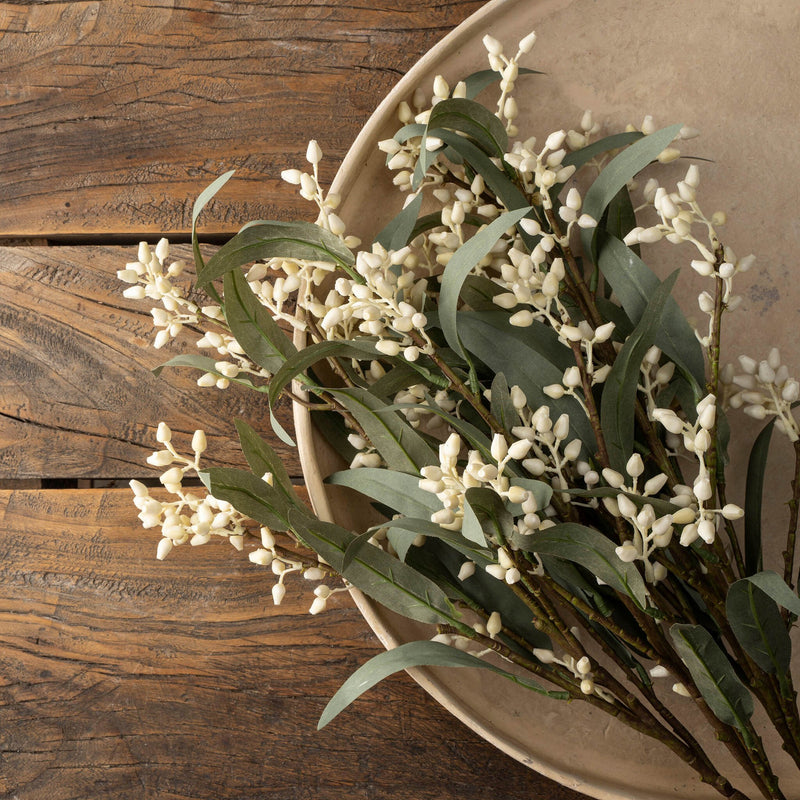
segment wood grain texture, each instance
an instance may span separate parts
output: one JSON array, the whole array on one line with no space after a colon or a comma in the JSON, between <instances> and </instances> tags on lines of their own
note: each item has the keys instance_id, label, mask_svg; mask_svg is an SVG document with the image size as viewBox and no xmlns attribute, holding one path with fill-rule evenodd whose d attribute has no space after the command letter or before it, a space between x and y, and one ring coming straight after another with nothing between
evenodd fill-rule
<instances>
[{"instance_id":1,"label":"wood grain texture","mask_svg":"<svg viewBox=\"0 0 800 800\"><path fill-rule=\"evenodd\" d=\"M159 473L145 464L146 457L156 448L155 427L162 419L188 442L195 427L205 429L209 437L208 465L243 465L233 426L234 417L242 417L269 437L270 431L262 395L235 386L224 391L197 388L195 370L169 369L156 378L150 370L181 352L197 352L190 334L157 352L151 346L154 331L148 302L123 299L124 285L116 277L116 270L136 257L136 247L0 248L0 478L97 478L154 476ZM301 474L295 450L270 439L283 456L292 476ZM287 402L276 409L284 424L290 426L291 411ZM189 247L175 248L174 255L190 257Z\"/></svg>"},{"instance_id":2,"label":"wood grain texture","mask_svg":"<svg viewBox=\"0 0 800 800\"><path fill-rule=\"evenodd\" d=\"M139 530L128 490L0 491L0 557L4 566L0 589L0 796L25 800L110 800L154 798L161 800L339 800L344 797L372 800L535 800L578 800L579 796L548 781L496 751L447 714L404 675L385 681L322 732L314 730L319 713L343 679L380 648L346 594L338 594L327 612L314 618L306 614L310 592L301 579L289 583L286 601L276 609L267 599L272 576L225 544L177 548L163 563L153 560L157 534Z\"/></svg>"},{"instance_id":3,"label":"wood grain texture","mask_svg":"<svg viewBox=\"0 0 800 800\"><path fill-rule=\"evenodd\" d=\"M299 0L277 3L222 0L77 0L73 2L0 2L0 173L4 178L0 203L0 236L46 236L188 231L193 198L219 174L235 167L238 177L206 217L206 230L233 232L248 218L286 218L308 213L306 205L278 179L282 168L302 165L307 139L318 138L325 152L324 175L329 178L375 106L407 69L440 38L483 4L483 0L350 0L340 3Z\"/></svg>"}]
</instances>

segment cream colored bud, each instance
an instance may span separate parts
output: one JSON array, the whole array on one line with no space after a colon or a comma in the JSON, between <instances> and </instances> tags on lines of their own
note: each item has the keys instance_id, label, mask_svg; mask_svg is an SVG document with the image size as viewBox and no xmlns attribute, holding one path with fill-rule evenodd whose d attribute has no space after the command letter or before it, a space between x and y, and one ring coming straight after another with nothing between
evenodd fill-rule
<instances>
[{"instance_id":1,"label":"cream colored bud","mask_svg":"<svg viewBox=\"0 0 800 800\"><path fill-rule=\"evenodd\" d=\"M486 627L487 633L491 636L497 635L502 629L502 622L500 613L494 610L490 615L486 623Z\"/></svg>"},{"instance_id":2,"label":"cream colored bud","mask_svg":"<svg viewBox=\"0 0 800 800\"><path fill-rule=\"evenodd\" d=\"M193 451L197 454L203 453L207 448L207 440L205 432L202 430L198 430L194 432L191 445Z\"/></svg>"}]
</instances>

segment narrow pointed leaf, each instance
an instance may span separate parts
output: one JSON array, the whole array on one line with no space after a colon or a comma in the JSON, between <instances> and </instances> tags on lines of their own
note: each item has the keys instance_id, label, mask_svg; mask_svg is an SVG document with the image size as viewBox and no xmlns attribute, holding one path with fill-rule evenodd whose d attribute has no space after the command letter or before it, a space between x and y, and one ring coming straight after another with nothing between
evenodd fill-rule
<instances>
[{"instance_id":1,"label":"narrow pointed leaf","mask_svg":"<svg viewBox=\"0 0 800 800\"><path fill-rule=\"evenodd\" d=\"M489 69L474 72L463 80L466 86L466 97L473 100L479 93L493 84L498 83L502 77L499 72ZM545 74L540 71L522 67L518 69L520 75L527 74Z\"/></svg>"},{"instance_id":2,"label":"narrow pointed leaf","mask_svg":"<svg viewBox=\"0 0 800 800\"><path fill-rule=\"evenodd\" d=\"M501 215L485 228L477 233L456 251L446 265L441 281L441 288L439 300L439 321L447 343L459 356L465 356L458 334L457 310L461 288L467 277L505 232L523 218L530 208L526 207Z\"/></svg>"},{"instance_id":3,"label":"narrow pointed leaf","mask_svg":"<svg viewBox=\"0 0 800 800\"><path fill-rule=\"evenodd\" d=\"M756 586L781 606L796 616L800 617L800 598L786 583L783 578L773 571L765 570L753 575L748 576L745 580Z\"/></svg>"},{"instance_id":4,"label":"narrow pointed leaf","mask_svg":"<svg viewBox=\"0 0 800 800\"><path fill-rule=\"evenodd\" d=\"M754 574L761 570L763 561L762 546L762 503L766 466L775 419L764 426L753 444L748 461L745 492L744 541L745 569L748 574Z\"/></svg>"},{"instance_id":5,"label":"narrow pointed leaf","mask_svg":"<svg viewBox=\"0 0 800 800\"><path fill-rule=\"evenodd\" d=\"M605 236L598 240L598 265L605 278L613 289L628 318L635 324L639 323L644 315L650 299L660 284L658 277L634 252L619 239L613 236ZM702 349L692 328L674 298L670 297L665 306L662 324L656 334L654 342L693 379L697 386L705 386L705 363Z\"/></svg>"},{"instance_id":6,"label":"narrow pointed leaf","mask_svg":"<svg viewBox=\"0 0 800 800\"><path fill-rule=\"evenodd\" d=\"M622 188L636 175L650 163L670 144L680 131L682 124L677 124L643 137L634 142L610 161L605 167L586 193L583 200L583 212L599 221L608 205ZM585 256L594 255L594 243L597 229L583 229L580 233Z\"/></svg>"},{"instance_id":7,"label":"narrow pointed leaf","mask_svg":"<svg viewBox=\"0 0 800 800\"><path fill-rule=\"evenodd\" d=\"M439 642L427 641L416 641L407 643L373 657L352 674L328 703L318 723L318 729L323 728L342 711L365 692L390 675L404 669L423 666L458 667L471 667L489 670L527 688L548 696L564 700L569 696L564 692L549 691L533 680L519 677L477 657Z\"/></svg>"},{"instance_id":8,"label":"narrow pointed leaf","mask_svg":"<svg viewBox=\"0 0 800 800\"><path fill-rule=\"evenodd\" d=\"M241 270L235 269L226 274L224 278L224 310L226 319L234 337L254 363L271 373L276 373L289 357L293 356L297 351L287 335L278 325L270 313L256 297Z\"/></svg>"},{"instance_id":9,"label":"narrow pointed leaf","mask_svg":"<svg viewBox=\"0 0 800 800\"><path fill-rule=\"evenodd\" d=\"M487 543L487 537L499 545L504 543L510 538L513 526L513 518L511 514L506 508L502 498L492 489L481 487L467 489L465 495L464 518L465 527L461 530L465 537L484 547ZM470 524L467 530L468 519Z\"/></svg>"},{"instance_id":10,"label":"narrow pointed leaf","mask_svg":"<svg viewBox=\"0 0 800 800\"><path fill-rule=\"evenodd\" d=\"M199 244L196 227L198 218L207 204L214 197L233 175L235 171L231 170L218 177L198 195L193 205L191 229L191 237L193 253L196 267L198 271L201 271L205 265L199 248Z\"/></svg>"},{"instance_id":11,"label":"narrow pointed leaf","mask_svg":"<svg viewBox=\"0 0 800 800\"><path fill-rule=\"evenodd\" d=\"M752 716L754 708L753 700L749 691L737 676L728 658L706 629L700 626L684 624L675 624L669 630L678 653L691 674L702 696L712 711L722 722L735 727L748 737L748 719Z\"/></svg>"},{"instance_id":12,"label":"narrow pointed leaf","mask_svg":"<svg viewBox=\"0 0 800 800\"><path fill-rule=\"evenodd\" d=\"M491 389L491 398L490 411L492 415L500 424L504 430L509 431L520 423L520 418L511 400L510 390L506 379L502 372L496 374L492 382Z\"/></svg>"},{"instance_id":13,"label":"narrow pointed leaf","mask_svg":"<svg viewBox=\"0 0 800 800\"><path fill-rule=\"evenodd\" d=\"M212 256L198 274L198 284L207 284L233 269L256 261L279 257L328 262L347 268L354 264L353 254L336 236L313 223L268 221L246 227L233 237Z\"/></svg>"},{"instance_id":14,"label":"narrow pointed leaf","mask_svg":"<svg viewBox=\"0 0 800 800\"><path fill-rule=\"evenodd\" d=\"M412 541L420 534L428 539L438 539L444 542L467 558L474 561L483 567L493 562L490 551L484 547L478 546L459 532L445 529L428 519L399 517L376 526L372 530L379 528L387 528L388 536L400 559L404 561Z\"/></svg>"},{"instance_id":15,"label":"narrow pointed leaf","mask_svg":"<svg viewBox=\"0 0 800 800\"><path fill-rule=\"evenodd\" d=\"M338 402L350 412L365 432L370 442L378 451L390 469L417 475L422 466L438 463L438 457L424 439L410 425L405 419L393 411L387 411L386 405L367 390L355 388L327 390Z\"/></svg>"},{"instance_id":16,"label":"narrow pointed leaf","mask_svg":"<svg viewBox=\"0 0 800 800\"><path fill-rule=\"evenodd\" d=\"M333 473L326 481L331 484L349 487L372 499L377 501L405 517L414 518L430 518L431 514L442 508L441 501L433 494L419 488L419 476L380 468L360 468Z\"/></svg>"},{"instance_id":17,"label":"narrow pointed leaf","mask_svg":"<svg viewBox=\"0 0 800 800\"><path fill-rule=\"evenodd\" d=\"M616 553L615 544L600 532L576 523L563 523L525 537L519 537L519 547L528 551L553 556L579 564L616 591L626 594L634 600L639 608L646 608L648 592L643 579L634 564L621 561Z\"/></svg>"},{"instance_id":18,"label":"narrow pointed leaf","mask_svg":"<svg viewBox=\"0 0 800 800\"><path fill-rule=\"evenodd\" d=\"M432 108L428 122L428 130L442 128L452 130L467 136L475 142L484 152L493 157L502 158L508 147L508 137L503 124L498 117L481 104L469 99L461 98L451 98L438 103Z\"/></svg>"},{"instance_id":19,"label":"narrow pointed leaf","mask_svg":"<svg viewBox=\"0 0 800 800\"><path fill-rule=\"evenodd\" d=\"M403 210L386 225L376 237L375 241L382 245L387 251L394 251L399 250L408 244L414 232L424 196L420 192L407 204Z\"/></svg>"},{"instance_id":20,"label":"narrow pointed leaf","mask_svg":"<svg viewBox=\"0 0 800 800\"><path fill-rule=\"evenodd\" d=\"M346 579L362 592L396 613L424 623L434 624L438 623L459 624L458 614L441 589L433 582L409 566L380 548L371 546L362 547L354 554L351 561L345 566L344 557L348 547L357 537L351 532L336 524L322 522L300 513L295 509L289 509L289 521L291 528L303 542L321 556Z\"/></svg>"},{"instance_id":21,"label":"narrow pointed leaf","mask_svg":"<svg viewBox=\"0 0 800 800\"><path fill-rule=\"evenodd\" d=\"M661 322L663 311L677 276L677 270L662 283L654 293L641 320L620 351L603 386L600 414L602 428L611 466L618 471L624 472L624 466L633 451L636 397L641 364L645 354L652 345Z\"/></svg>"},{"instance_id":22,"label":"narrow pointed leaf","mask_svg":"<svg viewBox=\"0 0 800 800\"><path fill-rule=\"evenodd\" d=\"M726 614L732 629L739 643L758 666L767 673L782 675L789 669L791 658L791 642L777 603L751 580L743 579L732 584L728 592L726 603ZM800 600L794 594L794 600L800 604Z\"/></svg>"},{"instance_id":23,"label":"narrow pointed leaf","mask_svg":"<svg viewBox=\"0 0 800 800\"><path fill-rule=\"evenodd\" d=\"M350 358L362 360L374 359L380 355L375 349L374 343L368 340L358 339L354 340L331 340L315 343L293 353L273 376L270 382L269 393L270 401L274 403L289 383L303 373L310 367L326 358Z\"/></svg>"}]
</instances>

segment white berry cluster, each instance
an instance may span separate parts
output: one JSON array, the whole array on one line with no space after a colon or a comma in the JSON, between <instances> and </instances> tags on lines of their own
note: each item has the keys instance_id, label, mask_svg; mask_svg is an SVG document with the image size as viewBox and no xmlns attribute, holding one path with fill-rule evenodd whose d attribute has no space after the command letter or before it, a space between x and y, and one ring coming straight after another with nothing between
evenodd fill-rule
<instances>
[{"instance_id":1,"label":"white berry cluster","mask_svg":"<svg viewBox=\"0 0 800 800\"><path fill-rule=\"evenodd\" d=\"M732 408L743 408L744 413L759 420L775 416L775 427L793 442L800 440L800 429L792 413L792 407L800 398L800 383L790 376L787 366L783 364L779 350L772 347L766 359L759 361L743 355L739 357L740 373L735 375L733 365L726 366L724 377L736 388L727 401Z\"/></svg>"}]
</instances>

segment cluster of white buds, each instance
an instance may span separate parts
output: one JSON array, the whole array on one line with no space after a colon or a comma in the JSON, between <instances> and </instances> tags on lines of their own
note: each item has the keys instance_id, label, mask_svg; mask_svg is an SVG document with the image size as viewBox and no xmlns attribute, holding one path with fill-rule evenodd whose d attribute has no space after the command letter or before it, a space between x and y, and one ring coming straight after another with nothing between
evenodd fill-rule
<instances>
[{"instance_id":1,"label":"cluster of white buds","mask_svg":"<svg viewBox=\"0 0 800 800\"><path fill-rule=\"evenodd\" d=\"M593 113L590 109L586 109L583 113L577 129L572 129L568 130L565 138L565 144L569 150L574 151L585 147L590 143L592 136L600 132L602 127L599 123L595 121Z\"/></svg>"},{"instance_id":2,"label":"cluster of white buds","mask_svg":"<svg viewBox=\"0 0 800 800\"><path fill-rule=\"evenodd\" d=\"M160 422L155 436L161 447L146 460L151 466L168 468L159 476L160 482L174 499L161 500L152 496L148 487L137 479L130 482L139 519L144 529L160 527L162 536L157 547L157 559L164 560L176 545L188 544L196 547L207 543L215 536L227 539L236 550L243 551L247 539L253 537L260 538L260 547L249 552L248 557L253 564L270 567L277 580L272 589L273 602L279 606L285 595L285 578L292 573L302 573L306 579L319 581L332 574L321 567L310 567L278 548L273 531L262 525L255 534L256 524L226 501L216 498L209 493L198 493L183 486L185 475L195 475L200 469L200 459L207 447L207 438L202 430L195 431L191 441L192 457L179 454L173 443L172 431L166 423ZM321 585L316 587L310 613L316 614L323 610L330 594L346 589ZM268 473L261 478L271 486L273 476Z\"/></svg>"},{"instance_id":3,"label":"cluster of white buds","mask_svg":"<svg viewBox=\"0 0 800 800\"><path fill-rule=\"evenodd\" d=\"M588 655L577 658L565 653L560 659L553 650L545 648L534 648L532 652L535 658L544 665L558 665L571 672L578 682L581 692L586 695L596 695L610 702L614 702L613 696L606 690L595 683L592 663Z\"/></svg>"},{"instance_id":4,"label":"cluster of white buds","mask_svg":"<svg viewBox=\"0 0 800 800\"><path fill-rule=\"evenodd\" d=\"M730 503L721 508L713 508L708 506L714 495L712 479L707 464L707 455L712 443L712 435L716 419L716 396L708 394L696 406L697 420L692 424L670 409L654 408L649 411L650 419L659 423L671 434L682 437L684 450L697 456L698 471L691 488L681 485L674 487L675 495L670 502L681 507L680 511L673 515L673 523L683 525L680 539L681 546L689 546L699 538L707 544L714 543L719 519L734 520L743 516L743 510L737 505Z\"/></svg>"},{"instance_id":5,"label":"cluster of white buds","mask_svg":"<svg viewBox=\"0 0 800 800\"><path fill-rule=\"evenodd\" d=\"M744 413L760 421L768 417L775 417L775 427L793 442L800 440L800 430L791 410L793 404L800 400L800 383L789 375L788 368L782 362L779 350L772 347L766 359L758 362L747 356L739 356L739 362L742 372L734 376L732 365L727 366L722 375L739 390L729 397L729 403L732 408L743 407Z\"/></svg>"},{"instance_id":6,"label":"cluster of white buds","mask_svg":"<svg viewBox=\"0 0 800 800\"><path fill-rule=\"evenodd\" d=\"M642 562L645 579L652 584L664 579L668 572L660 562L651 560L656 549L668 547L672 539L674 518L672 514L657 515L652 503L643 502L645 498L656 497L667 482L667 475L659 473L639 484L646 468L639 453L634 453L627 461L625 469L628 477L610 468L603 469L602 476L607 484L618 491L618 495L602 498L606 508L613 516L626 520L634 536L616 548L617 555L624 562ZM638 504L631 497L641 498Z\"/></svg>"},{"instance_id":7,"label":"cluster of white buds","mask_svg":"<svg viewBox=\"0 0 800 800\"><path fill-rule=\"evenodd\" d=\"M530 452L521 462L524 469L535 478L546 477L555 491L563 491L568 487L567 473L571 465L577 465L582 449L581 439L570 437L570 423L568 414L562 414L555 420L551 419L549 406L542 406L534 411L526 406L519 406L515 403L522 424L511 428L511 433L520 441L527 441L530 446ZM539 528L541 524L537 514L523 519L520 524L521 533L529 533ZM590 475L587 480L592 480Z\"/></svg>"},{"instance_id":8,"label":"cluster of white buds","mask_svg":"<svg viewBox=\"0 0 800 800\"><path fill-rule=\"evenodd\" d=\"M659 392L670 383L673 377L675 369L675 363L670 360L661 365L662 350L653 344L646 352L640 367L642 381L639 386L639 391L645 395L648 411L656 409L656 398Z\"/></svg>"},{"instance_id":9,"label":"cluster of white buds","mask_svg":"<svg viewBox=\"0 0 800 800\"><path fill-rule=\"evenodd\" d=\"M524 516L536 516L539 509L533 493L515 484L503 472L510 460L524 461L532 445L528 439L520 438L509 444L502 434L495 434L491 447L492 462L486 463L478 450L469 450L463 469L459 470L459 459L464 445L458 433L452 433L439 447L439 466L430 465L422 468L419 485L422 490L435 494L442 504L442 508L431 515L431 521L449 530L460 530L463 522L466 491L471 488L482 487L492 488L503 500L520 505Z\"/></svg>"},{"instance_id":10,"label":"cluster of white buds","mask_svg":"<svg viewBox=\"0 0 800 800\"><path fill-rule=\"evenodd\" d=\"M162 305L151 309L154 325L158 330L153 345L158 350L178 335L186 325L198 325L202 315L215 319L219 311L218 307L202 309L188 297L185 289L172 280L182 275L186 265L183 260L169 261L169 241L163 237L153 249L145 242L140 242L136 261L127 263L123 269L117 271L117 278L131 286L123 291L123 297L136 300L150 299Z\"/></svg>"},{"instance_id":11,"label":"cluster of white buds","mask_svg":"<svg viewBox=\"0 0 800 800\"><path fill-rule=\"evenodd\" d=\"M339 237L349 247L357 247L360 243L359 238L345 235L345 223L334 213L342 200L337 193L324 191L319 181L319 165L323 156L322 150L316 140L310 140L307 146L306 160L311 166L312 172L305 172L295 168L282 170L281 178L289 184L299 186L299 193L302 198L316 204L319 210L318 225Z\"/></svg>"},{"instance_id":12,"label":"cluster of white buds","mask_svg":"<svg viewBox=\"0 0 800 800\"><path fill-rule=\"evenodd\" d=\"M486 49L490 68L499 75L501 92L497 105L496 117L505 122L506 130L509 136L517 136L518 130L514 121L519 115L518 105L512 94L519 74L519 60L533 49L536 41L536 32L530 32L518 44L517 54L510 58L505 55L503 45L495 38L488 34L483 37L483 44Z\"/></svg>"}]
</instances>

